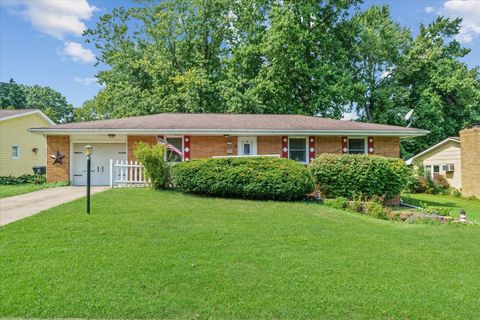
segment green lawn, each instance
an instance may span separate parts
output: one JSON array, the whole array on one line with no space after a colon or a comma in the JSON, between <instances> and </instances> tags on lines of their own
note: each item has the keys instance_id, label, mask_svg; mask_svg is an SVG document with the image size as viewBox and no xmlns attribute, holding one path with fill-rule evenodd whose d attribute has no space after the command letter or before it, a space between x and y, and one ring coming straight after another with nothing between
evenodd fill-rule
<instances>
[{"instance_id":1,"label":"green lawn","mask_svg":"<svg viewBox=\"0 0 480 320\"><path fill-rule=\"evenodd\" d=\"M8 197L22 194L42 189L45 187L41 185L29 184L18 184L16 185L0 185L0 199Z\"/></svg>"},{"instance_id":2,"label":"green lawn","mask_svg":"<svg viewBox=\"0 0 480 320\"><path fill-rule=\"evenodd\" d=\"M460 198L452 196L446 195L413 194L402 194L402 200L407 203L419 206L422 201L432 206L437 206L448 207L453 209L453 216L458 217L461 209L465 209L467 214L467 218L480 222L480 200L475 200Z\"/></svg>"},{"instance_id":3,"label":"green lawn","mask_svg":"<svg viewBox=\"0 0 480 320\"><path fill-rule=\"evenodd\" d=\"M395 319L475 319L480 313L480 229L475 227L415 225L385 221L307 203L261 202L193 197L171 192L158 192L142 189L114 189L92 196L92 216L84 215L84 199L72 202L0 229L0 317L81 318L209 318L217 319L252 318Z\"/></svg>"}]
</instances>

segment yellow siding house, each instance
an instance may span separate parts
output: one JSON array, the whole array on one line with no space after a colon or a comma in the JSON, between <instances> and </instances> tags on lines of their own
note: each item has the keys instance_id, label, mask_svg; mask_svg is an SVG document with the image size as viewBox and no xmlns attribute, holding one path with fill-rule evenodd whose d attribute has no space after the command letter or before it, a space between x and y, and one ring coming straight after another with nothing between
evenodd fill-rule
<instances>
[{"instance_id":1,"label":"yellow siding house","mask_svg":"<svg viewBox=\"0 0 480 320\"><path fill-rule=\"evenodd\" d=\"M8 175L18 176L24 174L33 174L32 166L46 166L46 140L43 136L30 133L28 129L34 127L44 127L55 123L39 110L19 109L13 110L0 110L0 176L10 176Z\"/></svg>"},{"instance_id":2,"label":"yellow siding house","mask_svg":"<svg viewBox=\"0 0 480 320\"><path fill-rule=\"evenodd\" d=\"M409 165L413 165L415 160L423 162L424 171L426 176L433 180L437 175L441 175L445 177L449 184L451 186L457 189L462 189L462 168L461 145L461 141L459 137L450 137L416 155L405 162Z\"/></svg>"}]
</instances>

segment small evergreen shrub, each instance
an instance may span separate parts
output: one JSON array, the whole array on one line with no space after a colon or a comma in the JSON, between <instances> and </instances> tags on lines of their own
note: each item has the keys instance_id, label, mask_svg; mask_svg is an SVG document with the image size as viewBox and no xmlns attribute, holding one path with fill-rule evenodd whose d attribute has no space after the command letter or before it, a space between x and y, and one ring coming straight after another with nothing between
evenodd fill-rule
<instances>
[{"instance_id":1,"label":"small evergreen shrub","mask_svg":"<svg viewBox=\"0 0 480 320\"><path fill-rule=\"evenodd\" d=\"M182 192L212 196L254 199L293 200L301 199L314 190L314 181L305 166L292 160L279 158L265 157L247 157L245 158L234 158L202 159L179 163L172 167L172 184Z\"/></svg>"},{"instance_id":2,"label":"small evergreen shrub","mask_svg":"<svg viewBox=\"0 0 480 320\"><path fill-rule=\"evenodd\" d=\"M169 164L165 160L165 146L157 144L152 146L143 142L139 142L136 146L134 152L135 156L140 163L144 166L145 170L145 176L150 179L153 189L164 189L168 187L170 183L170 168Z\"/></svg>"},{"instance_id":3,"label":"small evergreen shrub","mask_svg":"<svg viewBox=\"0 0 480 320\"><path fill-rule=\"evenodd\" d=\"M391 199L398 195L405 187L411 175L411 170L405 166L403 160L395 158L367 155L346 155L322 154L312 162L309 166L310 171L318 184L323 195L327 197L345 197L352 200L356 195L361 195L365 199L369 199L376 196Z\"/></svg>"}]
</instances>

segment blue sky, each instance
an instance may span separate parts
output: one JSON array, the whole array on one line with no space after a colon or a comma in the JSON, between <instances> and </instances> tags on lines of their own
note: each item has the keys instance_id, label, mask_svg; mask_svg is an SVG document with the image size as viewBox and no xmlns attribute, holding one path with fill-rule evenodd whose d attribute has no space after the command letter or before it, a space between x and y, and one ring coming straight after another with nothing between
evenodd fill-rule
<instances>
[{"instance_id":1,"label":"blue sky","mask_svg":"<svg viewBox=\"0 0 480 320\"><path fill-rule=\"evenodd\" d=\"M49 86L65 95L69 103L79 107L85 100L93 98L100 88L94 77L101 67L94 65L96 52L91 44L85 44L81 35L84 29L94 26L99 16L115 7L132 5L132 1L122 0L0 0L0 81L6 82L11 78L20 84ZM471 68L480 65L480 0L365 0L364 9L373 4L390 4L392 17L404 26L411 28L415 35L420 23L429 23L440 14L452 17L460 16L464 18L464 25L459 40L472 51L464 60Z\"/></svg>"}]
</instances>

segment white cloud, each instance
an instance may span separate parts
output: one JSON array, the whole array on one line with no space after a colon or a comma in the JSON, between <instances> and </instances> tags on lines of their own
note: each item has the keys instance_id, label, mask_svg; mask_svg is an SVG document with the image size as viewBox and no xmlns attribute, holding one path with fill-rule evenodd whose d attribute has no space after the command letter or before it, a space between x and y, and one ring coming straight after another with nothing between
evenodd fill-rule
<instances>
[{"instance_id":1,"label":"white cloud","mask_svg":"<svg viewBox=\"0 0 480 320\"><path fill-rule=\"evenodd\" d=\"M42 32L58 39L62 39L67 35L81 36L86 27L83 21L89 19L97 8L89 4L87 0L4 0L2 4L10 9L10 13L18 14L31 23L36 28Z\"/></svg>"},{"instance_id":2,"label":"white cloud","mask_svg":"<svg viewBox=\"0 0 480 320\"><path fill-rule=\"evenodd\" d=\"M97 82L97 78L95 77L75 77L74 80L75 82L80 83L86 86L93 84L98 84Z\"/></svg>"},{"instance_id":3,"label":"white cloud","mask_svg":"<svg viewBox=\"0 0 480 320\"><path fill-rule=\"evenodd\" d=\"M469 43L473 41L480 33L480 0L450 0L445 2L443 6L443 10L447 16L452 17L459 17L463 18L462 27L460 33L456 39L463 43Z\"/></svg>"},{"instance_id":4,"label":"white cloud","mask_svg":"<svg viewBox=\"0 0 480 320\"><path fill-rule=\"evenodd\" d=\"M425 8L425 12L430 13L435 13L439 15L443 15L450 18L455 18L459 17L463 19L460 33L456 37L457 40L463 43L471 43L480 33L480 0L446 0L441 8L427 7Z\"/></svg>"},{"instance_id":5,"label":"white cloud","mask_svg":"<svg viewBox=\"0 0 480 320\"><path fill-rule=\"evenodd\" d=\"M77 62L87 63L91 63L95 62L95 57L94 53L90 50L86 48L83 47L80 43L68 41L64 43L64 47L61 49L59 53L68 57Z\"/></svg>"},{"instance_id":6,"label":"white cloud","mask_svg":"<svg viewBox=\"0 0 480 320\"><path fill-rule=\"evenodd\" d=\"M435 11L434 7L428 6L424 9L426 13L431 13Z\"/></svg>"}]
</instances>

